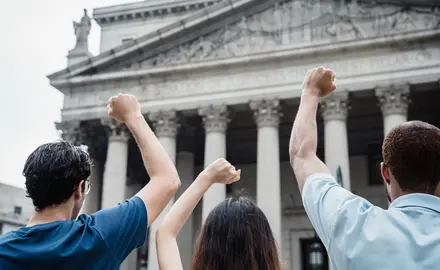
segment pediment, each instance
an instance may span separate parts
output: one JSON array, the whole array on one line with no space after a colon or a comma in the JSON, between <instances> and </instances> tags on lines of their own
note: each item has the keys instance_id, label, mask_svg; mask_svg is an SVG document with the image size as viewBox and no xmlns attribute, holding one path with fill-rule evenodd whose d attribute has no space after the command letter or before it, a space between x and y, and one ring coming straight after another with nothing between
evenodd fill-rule
<instances>
[{"instance_id":1,"label":"pediment","mask_svg":"<svg viewBox=\"0 0 440 270\"><path fill-rule=\"evenodd\" d=\"M401 6L380 4L359 4L354 1L346 5L339 5L340 1L307 1L295 0L276 4L259 13L244 17L238 21L206 35L199 37L142 61L138 61L126 68L151 68L178 65L257 54L287 47L308 47L316 44L340 42L386 36L408 32L438 28L440 24L440 12L438 8L433 12L427 8L410 8L406 9ZM118 66L111 69L118 69Z\"/></svg>"},{"instance_id":2,"label":"pediment","mask_svg":"<svg viewBox=\"0 0 440 270\"><path fill-rule=\"evenodd\" d=\"M297 0L283 1L268 0L264 1L254 1L255 4L265 5L265 8L251 14L228 12L229 23L221 23L207 17L204 21L200 21L198 31L200 35L191 34L191 39L182 37L185 31L176 37L173 47L155 45L154 54L149 55L127 54L123 60L102 65L94 70L100 73L128 70L151 69L211 61L258 54L285 49L303 48L326 44L342 44L350 41L375 38L423 30L436 29L440 28L440 8L404 7L398 5L382 4L366 4L355 1L342 5L341 1L331 0ZM216 29L207 33L204 28ZM218 27L212 27L217 23Z\"/></svg>"}]
</instances>

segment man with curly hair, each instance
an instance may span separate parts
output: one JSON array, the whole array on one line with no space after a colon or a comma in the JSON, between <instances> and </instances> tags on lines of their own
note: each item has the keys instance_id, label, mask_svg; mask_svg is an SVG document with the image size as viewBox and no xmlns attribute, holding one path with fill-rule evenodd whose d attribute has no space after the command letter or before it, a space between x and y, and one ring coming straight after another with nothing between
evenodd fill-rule
<instances>
[{"instance_id":1,"label":"man with curly hair","mask_svg":"<svg viewBox=\"0 0 440 270\"><path fill-rule=\"evenodd\" d=\"M0 269L16 270L15 269L117 269L132 250L143 245L145 241L148 227L158 216L181 184L175 166L144 119L135 96L120 94L109 99L108 112L111 117L126 124L135 138L141 152L145 167L150 177L149 183L134 197L114 207L102 210L92 215L78 215L91 186L88 179L91 173L91 161L89 155L81 148L64 141L44 144L31 153L24 166L23 175L25 176L28 195L32 200L36 209L27 226L8 233L0 238Z\"/></svg>"}]
</instances>

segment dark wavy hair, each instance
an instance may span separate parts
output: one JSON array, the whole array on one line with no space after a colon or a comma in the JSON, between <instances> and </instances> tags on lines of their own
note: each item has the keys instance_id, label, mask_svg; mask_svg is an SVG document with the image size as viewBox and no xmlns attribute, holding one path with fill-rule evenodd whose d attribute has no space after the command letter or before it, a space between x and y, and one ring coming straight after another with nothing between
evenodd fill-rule
<instances>
[{"instance_id":1,"label":"dark wavy hair","mask_svg":"<svg viewBox=\"0 0 440 270\"><path fill-rule=\"evenodd\" d=\"M26 179L25 183L27 191L27 196L31 198L35 207L36 211L40 211L52 205L58 205L69 199L77 187L81 180L87 180L91 172L91 160L87 152L80 147L65 141L56 142L44 144L40 146L30 154L26 161L23 171L23 175Z\"/></svg>"},{"instance_id":2,"label":"dark wavy hair","mask_svg":"<svg viewBox=\"0 0 440 270\"><path fill-rule=\"evenodd\" d=\"M433 194L440 182L440 129L430 124L420 121L410 121L394 128L388 133L384 140L382 148L382 152L384 164L387 166L404 192L412 192Z\"/></svg>"},{"instance_id":3,"label":"dark wavy hair","mask_svg":"<svg viewBox=\"0 0 440 270\"><path fill-rule=\"evenodd\" d=\"M268 220L262 211L252 200L245 196L240 195L236 195L225 200L215 207L208 216L202 228L197 241L191 269L195 270L280 270L280 263L277 248Z\"/></svg>"}]
</instances>

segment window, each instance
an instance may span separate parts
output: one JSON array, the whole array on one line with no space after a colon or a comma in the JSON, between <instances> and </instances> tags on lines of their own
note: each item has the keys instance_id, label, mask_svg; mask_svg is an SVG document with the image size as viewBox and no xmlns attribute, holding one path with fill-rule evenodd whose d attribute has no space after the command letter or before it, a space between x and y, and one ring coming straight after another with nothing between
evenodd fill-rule
<instances>
[{"instance_id":1,"label":"window","mask_svg":"<svg viewBox=\"0 0 440 270\"><path fill-rule=\"evenodd\" d=\"M328 256L324 246L318 236L315 236L311 238L304 238L300 239L301 252L302 264L302 270L329 270Z\"/></svg>"},{"instance_id":2,"label":"window","mask_svg":"<svg viewBox=\"0 0 440 270\"><path fill-rule=\"evenodd\" d=\"M14 209L14 214L19 215L23 214L22 213L22 207L18 206L15 206Z\"/></svg>"},{"instance_id":3,"label":"window","mask_svg":"<svg viewBox=\"0 0 440 270\"><path fill-rule=\"evenodd\" d=\"M371 144L369 145L368 146L368 165L369 181L369 185L381 185L384 183L383 182L380 169L380 165L382 161L381 146L381 144Z\"/></svg>"}]
</instances>

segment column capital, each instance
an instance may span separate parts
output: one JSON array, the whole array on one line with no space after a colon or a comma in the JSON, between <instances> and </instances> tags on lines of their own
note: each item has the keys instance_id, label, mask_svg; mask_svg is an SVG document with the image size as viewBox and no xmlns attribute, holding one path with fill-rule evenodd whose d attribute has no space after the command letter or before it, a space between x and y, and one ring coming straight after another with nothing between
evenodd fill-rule
<instances>
[{"instance_id":1,"label":"column capital","mask_svg":"<svg viewBox=\"0 0 440 270\"><path fill-rule=\"evenodd\" d=\"M103 118L105 119L101 119L101 123L104 127L108 133L109 139L109 141L122 141L127 142L129 138L129 133L128 129L125 124L111 118Z\"/></svg>"},{"instance_id":2,"label":"column capital","mask_svg":"<svg viewBox=\"0 0 440 270\"><path fill-rule=\"evenodd\" d=\"M348 101L348 90L343 92L334 92L327 96L321 99L321 111L324 121L337 120L346 120L347 114L349 108Z\"/></svg>"},{"instance_id":3,"label":"column capital","mask_svg":"<svg viewBox=\"0 0 440 270\"><path fill-rule=\"evenodd\" d=\"M76 145L80 143L80 131L81 133L80 126L80 121L63 121L61 122L55 123L55 125L56 129L61 131L62 132L61 136L63 140L70 142Z\"/></svg>"},{"instance_id":4,"label":"column capital","mask_svg":"<svg viewBox=\"0 0 440 270\"><path fill-rule=\"evenodd\" d=\"M228 109L226 105L210 105L210 106L199 108L198 113L202 118L204 125L206 133L213 132L226 132L227 126L230 120L229 117Z\"/></svg>"},{"instance_id":5,"label":"column capital","mask_svg":"<svg viewBox=\"0 0 440 270\"><path fill-rule=\"evenodd\" d=\"M278 127L281 115L280 111L280 107L279 100L276 99L272 100L266 100L252 101L249 103L250 107L254 112L254 118L256 123L258 127Z\"/></svg>"},{"instance_id":6,"label":"column capital","mask_svg":"<svg viewBox=\"0 0 440 270\"><path fill-rule=\"evenodd\" d=\"M410 84L404 84L402 85L392 85L388 87L383 87L375 89L375 93L379 101L379 105L384 116L395 114L403 115L407 115L408 106L410 102Z\"/></svg>"},{"instance_id":7,"label":"column capital","mask_svg":"<svg viewBox=\"0 0 440 270\"><path fill-rule=\"evenodd\" d=\"M172 138L176 137L179 127L178 118L175 110L170 110L172 111L162 111L151 113L149 114L149 118L153 123L155 129L155 133L157 137L172 137Z\"/></svg>"}]
</instances>

